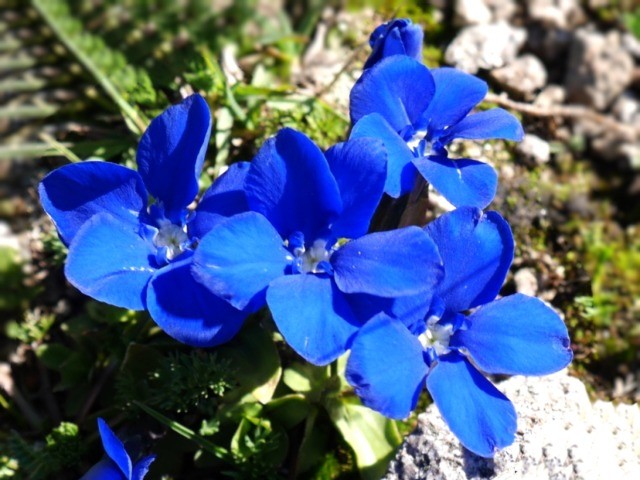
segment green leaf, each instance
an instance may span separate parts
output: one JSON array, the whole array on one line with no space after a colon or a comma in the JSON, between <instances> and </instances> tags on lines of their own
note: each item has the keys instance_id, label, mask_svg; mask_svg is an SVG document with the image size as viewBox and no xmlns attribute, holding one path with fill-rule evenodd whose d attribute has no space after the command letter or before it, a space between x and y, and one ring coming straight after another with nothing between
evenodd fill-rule
<instances>
[{"instance_id":1,"label":"green leaf","mask_svg":"<svg viewBox=\"0 0 640 480\"><path fill-rule=\"evenodd\" d=\"M401 444L401 439L395 421L386 418L380 414L360 404L348 403L343 399L331 399L331 401L327 407L332 421L345 440L351 447L355 454L358 467L362 478L366 480L378 480L385 472L388 464L394 455L397 448Z\"/></svg>"},{"instance_id":2,"label":"green leaf","mask_svg":"<svg viewBox=\"0 0 640 480\"><path fill-rule=\"evenodd\" d=\"M271 418L281 424L284 428L289 429L301 422L308 416L311 410L311 405L304 395L298 394L292 394L273 399L265 407L264 412Z\"/></svg>"},{"instance_id":3,"label":"green leaf","mask_svg":"<svg viewBox=\"0 0 640 480\"><path fill-rule=\"evenodd\" d=\"M234 402L247 393L251 393L256 400L263 404L268 403L272 398L282 373L280 358L270 334L263 329L257 324L249 324L232 341L218 350L222 358L229 359L232 365L237 369L235 376L240 386L225 397L225 401Z\"/></svg>"}]
</instances>

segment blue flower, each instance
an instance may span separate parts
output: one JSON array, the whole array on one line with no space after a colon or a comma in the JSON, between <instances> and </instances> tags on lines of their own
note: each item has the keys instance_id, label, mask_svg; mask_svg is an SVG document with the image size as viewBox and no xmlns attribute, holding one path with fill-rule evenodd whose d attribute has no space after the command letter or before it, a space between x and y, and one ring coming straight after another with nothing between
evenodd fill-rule
<instances>
[{"instance_id":1,"label":"blue flower","mask_svg":"<svg viewBox=\"0 0 640 480\"><path fill-rule=\"evenodd\" d=\"M411 20L407 19L396 19L379 26L372 32L369 41L372 51L364 66L364 70L370 68L384 58L394 55L405 55L420 61L422 60L423 32L419 26L412 24Z\"/></svg>"},{"instance_id":2,"label":"blue flower","mask_svg":"<svg viewBox=\"0 0 640 480\"><path fill-rule=\"evenodd\" d=\"M137 152L138 172L116 164L94 161L66 165L52 172L43 179L39 188L42 206L55 224L62 240L69 248L65 271L67 279L83 293L97 300L132 310L148 309L155 322L167 333L178 340L196 346L212 346L228 340L239 330L245 315L212 295L191 277L190 268L192 255L198 239L223 217L246 209L246 200L241 190L248 163L234 164L206 193L194 213L187 208L194 200L198 191L198 180L210 134L211 118L207 104L201 96L194 95L171 107L153 120L141 140ZM154 196L155 202L148 206L148 195Z\"/></svg>"},{"instance_id":3,"label":"blue flower","mask_svg":"<svg viewBox=\"0 0 640 480\"><path fill-rule=\"evenodd\" d=\"M155 460L156 456L152 454L141 459L134 464L126 450L123 444L109 427L103 419L98 418L98 426L101 438L107 457L102 460L91 468L80 480L142 480L147 473L151 464Z\"/></svg>"},{"instance_id":4,"label":"blue flower","mask_svg":"<svg viewBox=\"0 0 640 480\"><path fill-rule=\"evenodd\" d=\"M372 137L382 139L389 153L388 176L384 191L395 198L412 190L417 171L454 206L474 206L483 209L493 200L497 185L497 174L491 166L472 159L449 159L446 148L454 139L471 139L475 140L496 138L517 141L522 139L523 131L517 119L503 109L497 108L469 115L470 111L483 99L487 92L487 84L476 77L452 68L440 68L431 71L419 62L407 56L396 55L383 60L364 73L351 92L350 102L351 118L354 125L351 138Z\"/></svg>"},{"instance_id":5,"label":"blue flower","mask_svg":"<svg viewBox=\"0 0 640 480\"><path fill-rule=\"evenodd\" d=\"M563 369L572 359L567 330L560 317L540 300L517 293L495 301L513 258L513 238L508 224L495 212L483 213L476 208L464 207L441 216L424 228L437 245L444 264L444 277L437 287L432 306L424 321L402 323L381 313L364 326L353 341L352 350L347 366L347 378L367 406L393 418L404 418L415 408L420 391L426 386L445 421L464 446L478 455L488 456L513 442L516 429L516 413L511 402L480 373L519 375L544 375Z\"/></svg>"},{"instance_id":6,"label":"blue flower","mask_svg":"<svg viewBox=\"0 0 640 480\"><path fill-rule=\"evenodd\" d=\"M244 186L250 211L225 219L203 237L194 256L194 273L206 287L238 309L260 308L266 301L278 328L289 345L309 362L320 366L331 362L347 350L353 336L371 312L384 310L395 316L402 311L416 309L425 313L429 303L429 292L441 274L440 261L433 243L422 229L414 227L393 231L367 234L371 218L380 200L385 179L386 152L376 139L358 139L334 146L325 154L303 134L285 128L264 144L251 164Z\"/></svg>"}]
</instances>

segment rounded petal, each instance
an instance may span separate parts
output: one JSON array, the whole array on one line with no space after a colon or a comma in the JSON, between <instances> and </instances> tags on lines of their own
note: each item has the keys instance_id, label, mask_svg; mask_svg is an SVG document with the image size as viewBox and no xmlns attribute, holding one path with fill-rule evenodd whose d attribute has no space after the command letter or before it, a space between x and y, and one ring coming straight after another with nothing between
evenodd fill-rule
<instances>
[{"instance_id":1,"label":"rounded petal","mask_svg":"<svg viewBox=\"0 0 640 480\"><path fill-rule=\"evenodd\" d=\"M282 277L271 282L267 291L267 302L274 320L280 332L291 347L306 360L315 365L327 365L340 356L349 348L350 341L361 325L355 318L342 294L329 277L322 277L311 274L297 274Z\"/></svg>"},{"instance_id":2,"label":"rounded petal","mask_svg":"<svg viewBox=\"0 0 640 480\"><path fill-rule=\"evenodd\" d=\"M509 270L514 255L514 242L510 227L506 221L496 212L487 212L483 214L478 208L464 207L438 217L424 228L437 245L444 265L444 278L438 287L437 294L444 302L447 309L454 312L461 312L492 301L497 296Z\"/></svg>"},{"instance_id":3,"label":"rounded petal","mask_svg":"<svg viewBox=\"0 0 640 480\"><path fill-rule=\"evenodd\" d=\"M364 138L377 138L382 141L387 152L387 169L384 192L395 198L410 192L415 182L416 171L412 162L414 155L403 139L379 113L372 113L363 117L354 125L349 139Z\"/></svg>"},{"instance_id":4,"label":"rounded petal","mask_svg":"<svg viewBox=\"0 0 640 480\"><path fill-rule=\"evenodd\" d=\"M244 309L251 304L261 303L258 298L263 295L269 283L276 278L284 274L286 268L290 261L289 253L283 246L282 238L266 218L256 212L247 212L226 219L217 224L200 242L193 257L193 270L194 278L208 288L214 295L224 299L237 309Z\"/></svg>"},{"instance_id":5,"label":"rounded petal","mask_svg":"<svg viewBox=\"0 0 640 480\"><path fill-rule=\"evenodd\" d=\"M384 59L371 68L365 71L351 91L350 98L350 111L352 123L356 123L364 116L373 113L379 113L391 126L397 132L402 131L405 127L418 125L434 94L435 88L434 81L429 69L416 60L402 55L395 55Z\"/></svg>"},{"instance_id":6,"label":"rounded petal","mask_svg":"<svg viewBox=\"0 0 640 480\"><path fill-rule=\"evenodd\" d=\"M147 474L151 464L155 461L156 457L155 455L150 455L145 457L140 460L134 465L133 470L132 480L142 480Z\"/></svg>"},{"instance_id":7,"label":"rounded petal","mask_svg":"<svg viewBox=\"0 0 640 480\"><path fill-rule=\"evenodd\" d=\"M132 472L132 462L122 443L102 418L98 418L98 426L104 449L107 454L116 464L127 479L131 478Z\"/></svg>"},{"instance_id":8,"label":"rounded petal","mask_svg":"<svg viewBox=\"0 0 640 480\"><path fill-rule=\"evenodd\" d=\"M384 58L397 54L406 55L415 59L421 62L422 56L423 30L417 25L413 25L410 19L395 19L376 28L370 37L369 43L373 50L363 67L365 70L371 67Z\"/></svg>"},{"instance_id":9,"label":"rounded petal","mask_svg":"<svg viewBox=\"0 0 640 480\"><path fill-rule=\"evenodd\" d=\"M228 342L240 329L248 313L233 308L230 304L214 295L205 287L194 280L191 272L192 258L187 258L171 264L157 272L151 280L147 292L147 307L152 318L165 333L183 343L197 347L211 347Z\"/></svg>"},{"instance_id":10,"label":"rounded petal","mask_svg":"<svg viewBox=\"0 0 640 480\"><path fill-rule=\"evenodd\" d=\"M454 68L444 67L431 70L435 84L435 93L427 111L424 116L424 120L430 132L439 132L459 122L479 103L484 99L488 90L487 83L475 76Z\"/></svg>"},{"instance_id":11,"label":"rounded petal","mask_svg":"<svg viewBox=\"0 0 640 480\"><path fill-rule=\"evenodd\" d=\"M188 222L188 230L190 238L201 238L217 223L224 218L240 213L248 211L249 209L244 189L244 181L249 170L250 162L238 162L233 164L219 177L213 183L203 196L195 210L193 219Z\"/></svg>"},{"instance_id":12,"label":"rounded petal","mask_svg":"<svg viewBox=\"0 0 640 480\"><path fill-rule=\"evenodd\" d=\"M305 134L286 128L279 131L276 137L266 141L252 162L245 183L246 193L251 210L262 213L285 239L295 232L302 232L306 239L315 239L326 233L326 229L342 210L342 204L338 187L323 153Z\"/></svg>"},{"instance_id":13,"label":"rounded petal","mask_svg":"<svg viewBox=\"0 0 640 480\"><path fill-rule=\"evenodd\" d=\"M452 336L451 345L466 348L474 362L481 370L488 373L518 375L544 375L553 373L567 366L573 360L567 328L557 313L538 299L520 294L514 294L482 306L468 317L468 328L459 330Z\"/></svg>"},{"instance_id":14,"label":"rounded petal","mask_svg":"<svg viewBox=\"0 0 640 480\"><path fill-rule=\"evenodd\" d=\"M500 139L516 141L521 141L524 135L524 132L521 124L517 118L505 110L500 108L495 108L489 110L476 113L468 116L455 125L446 130L445 134L439 140L442 145L446 145L455 139L481 140L486 139Z\"/></svg>"},{"instance_id":15,"label":"rounded petal","mask_svg":"<svg viewBox=\"0 0 640 480\"><path fill-rule=\"evenodd\" d=\"M391 231L372 233L347 243L336 251L330 260L335 272L335 280L340 290L346 293L364 293L384 297L393 297L432 292L441 276L441 260L435 245L419 227L408 227Z\"/></svg>"},{"instance_id":16,"label":"rounded petal","mask_svg":"<svg viewBox=\"0 0 640 480\"><path fill-rule=\"evenodd\" d=\"M343 209L340 215L332 224L331 230L335 237L356 238L362 236L368 232L371 219L381 199L386 177L386 166L387 154L382 141L374 138L357 138L335 145L326 152L326 157L339 188L343 205Z\"/></svg>"},{"instance_id":17,"label":"rounded petal","mask_svg":"<svg viewBox=\"0 0 640 480\"><path fill-rule=\"evenodd\" d=\"M84 223L98 213L106 212L130 225L132 230L137 231L138 225L138 214L146 209L147 201L147 194L140 175L133 170L116 164L98 161L87 161L63 166L49 173L39 185L40 200L45 211L52 219L64 243L68 246Z\"/></svg>"},{"instance_id":18,"label":"rounded petal","mask_svg":"<svg viewBox=\"0 0 640 480\"><path fill-rule=\"evenodd\" d=\"M83 475L80 480L128 480L117 465L110 458L104 458Z\"/></svg>"},{"instance_id":19,"label":"rounded petal","mask_svg":"<svg viewBox=\"0 0 640 480\"><path fill-rule=\"evenodd\" d=\"M202 169L211 129L211 115L206 101L199 94L194 94L179 103L168 108L152 121L143 135L139 144L136 157L139 171L149 192L162 203L169 219L178 220L183 209L193 201L198 191L198 178Z\"/></svg>"},{"instance_id":20,"label":"rounded petal","mask_svg":"<svg viewBox=\"0 0 640 480\"><path fill-rule=\"evenodd\" d=\"M358 319L362 321L369 320L381 312L383 312L390 317L397 319L409 327L418 322L424 325L424 320L431 303L431 296L427 293L390 298L385 298L367 294L357 293L359 294L347 294L346 298L352 310Z\"/></svg>"},{"instance_id":21,"label":"rounded petal","mask_svg":"<svg viewBox=\"0 0 640 480\"><path fill-rule=\"evenodd\" d=\"M368 322L363 326L354 339L346 369L346 378L366 406L388 417L398 419L406 418L415 407L424 385L427 367L423 357L423 349L418 339L400 322L381 314Z\"/></svg>"},{"instance_id":22,"label":"rounded petal","mask_svg":"<svg viewBox=\"0 0 640 480\"><path fill-rule=\"evenodd\" d=\"M427 387L443 418L451 430L466 448L476 454L485 457L491 457L496 451L513 443L517 426L517 417L513 404L463 357L455 352L440 357L427 376Z\"/></svg>"},{"instance_id":23,"label":"rounded petal","mask_svg":"<svg viewBox=\"0 0 640 480\"><path fill-rule=\"evenodd\" d=\"M134 310L144 310L147 284L158 267L155 260L156 249L146 240L130 230L130 226L105 213L101 213L88 220L78 232L70 246L65 269L66 279L84 294L97 300L117 306Z\"/></svg>"},{"instance_id":24,"label":"rounded petal","mask_svg":"<svg viewBox=\"0 0 640 480\"><path fill-rule=\"evenodd\" d=\"M414 158L413 163L423 177L448 201L456 207L468 206L483 209L491 203L496 194L498 181L497 173L491 165L470 159L450 159L446 157L434 156Z\"/></svg>"}]
</instances>

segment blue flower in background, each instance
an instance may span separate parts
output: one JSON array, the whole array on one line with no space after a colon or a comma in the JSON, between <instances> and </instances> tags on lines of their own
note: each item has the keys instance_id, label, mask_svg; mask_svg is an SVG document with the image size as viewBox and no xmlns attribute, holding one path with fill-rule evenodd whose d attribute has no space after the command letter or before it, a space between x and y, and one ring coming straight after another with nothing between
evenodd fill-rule
<instances>
[{"instance_id":1,"label":"blue flower in background","mask_svg":"<svg viewBox=\"0 0 640 480\"><path fill-rule=\"evenodd\" d=\"M454 206L470 206L484 208L493 200L497 185L497 174L490 165L471 159L450 159L445 147L455 139L492 139L521 140L524 132L518 120L504 109L496 108L469 115L471 111L485 96L488 88L485 82L476 77L452 68L440 68L431 71L419 62L407 56L395 55L381 61L365 72L351 91L350 110L353 128L350 138L371 137L382 139L389 153L388 174L384 192L394 197L408 193L413 187L417 171Z\"/></svg>"},{"instance_id":2,"label":"blue flower in background","mask_svg":"<svg viewBox=\"0 0 640 480\"><path fill-rule=\"evenodd\" d=\"M490 456L498 449L513 443L516 427L516 413L511 402L481 374L544 375L563 369L572 359L567 330L560 317L540 300L519 293L495 300L513 259L513 238L508 224L495 212L484 213L474 208L460 208L437 218L424 229L437 245L444 264L444 277L437 286L431 310L424 321L402 323L383 314L366 323L355 338L347 367L347 378L367 406L393 418L404 418L415 408L419 395L425 384L445 421L466 448L481 456Z\"/></svg>"},{"instance_id":3,"label":"blue flower in background","mask_svg":"<svg viewBox=\"0 0 640 480\"><path fill-rule=\"evenodd\" d=\"M364 66L364 70L370 68L384 58L394 55L405 55L420 61L422 60L423 32L419 26L415 25L408 19L397 19L378 26L372 33L369 40L372 51Z\"/></svg>"},{"instance_id":4,"label":"blue flower in background","mask_svg":"<svg viewBox=\"0 0 640 480\"><path fill-rule=\"evenodd\" d=\"M333 361L347 350L354 335L372 311L386 310L393 315L402 310L427 310L431 291L441 274L440 259L432 241L421 228L413 227L387 232L367 234L371 218L381 197L385 179L386 153L379 141L367 138L358 139L334 146L325 154L303 134L286 128L264 144L251 164L243 185L250 211L224 220L203 237L194 256L194 273L206 287L238 309L258 308L267 303L278 328L289 345L312 364L323 365Z\"/></svg>"},{"instance_id":5,"label":"blue flower in background","mask_svg":"<svg viewBox=\"0 0 640 480\"><path fill-rule=\"evenodd\" d=\"M105 452L107 457L102 460L90 469L80 480L142 480L147 473L151 464L156 459L155 455L146 456L135 463L133 463L123 444L109 427L103 419L98 418L98 427Z\"/></svg>"},{"instance_id":6,"label":"blue flower in background","mask_svg":"<svg viewBox=\"0 0 640 480\"><path fill-rule=\"evenodd\" d=\"M241 190L248 163L235 164L208 190L194 212L187 209L198 193L198 177L201 171L211 128L210 112L204 98L194 95L171 107L153 120L141 139L137 152L138 172L116 164L94 161L66 165L52 172L43 179L39 188L42 206L55 224L62 240L69 248L65 271L67 279L83 293L97 300L132 310L148 309L155 322L167 333L178 340L196 346L212 346L230 339L239 329L245 315L216 297L192 279L190 268L192 255L198 239L223 217L246 209L246 200ZM149 194L156 200L148 206Z\"/></svg>"}]
</instances>

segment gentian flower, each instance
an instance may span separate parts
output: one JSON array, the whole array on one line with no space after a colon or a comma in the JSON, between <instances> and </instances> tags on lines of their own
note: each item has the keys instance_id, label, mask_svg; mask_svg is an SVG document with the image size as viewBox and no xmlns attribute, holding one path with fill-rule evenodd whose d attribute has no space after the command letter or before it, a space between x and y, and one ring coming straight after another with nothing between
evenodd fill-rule
<instances>
[{"instance_id":1,"label":"gentian flower","mask_svg":"<svg viewBox=\"0 0 640 480\"><path fill-rule=\"evenodd\" d=\"M133 463L123 444L109 427L103 419L98 418L98 427L102 442L107 458L105 458L92 467L80 480L142 480L149 470L151 463L155 460L156 456L152 455L147 456Z\"/></svg>"},{"instance_id":2,"label":"gentian flower","mask_svg":"<svg viewBox=\"0 0 640 480\"><path fill-rule=\"evenodd\" d=\"M446 147L455 139L491 139L522 140L523 130L518 120L504 109L496 108L470 115L470 111L484 98L488 89L486 83L476 77L452 68L440 68L431 71L419 62L407 56L395 55L381 61L364 73L351 91L350 112L354 126L350 138L371 137L382 139L389 153L388 174L384 192L395 198L412 190L417 171L454 206L473 206L484 209L492 200L497 188L497 174L491 166L472 159L449 159Z\"/></svg>"},{"instance_id":3,"label":"gentian flower","mask_svg":"<svg viewBox=\"0 0 640 480\"><path fill-rule=\"evenodd\" d=\"M303 134L290 129L284 129L264 144L251 164L244 186L248 204L252 211L227 218L215 226L202 239L194 256L193 272L213 294L225 299L236 309L258 308L267 303L277 327L290 346L309 362L320 366L333 361L347 350L353 336L371 311L384 309L393 315L402 310L428 308L428 298L415 304L415 296L426 297L441 274L440 259L433 243L421 228L410 227L394 231L367 234L371 218L380 200L385 179L386 152L376 139L358 139L334 146L325 154Z\"/></svg>"},{"instance_id":4,"label":"gentian flower","mask_svg":"<svg viewBox=\"0 0 640 480\"><path fill-rule=\"evenodd\" d=\"M514 439L516 428L516 413L512 404L482 373L517 375L546 375L564 368L572 359L567 329L557 313L538 299L517 293L494 301L512 262L514 247L509 225L495 212L483 213L476 208L463 207L438 217L424 229L438 246L444 265L444 277L437 287L431 309L425 320L408 325L382 314L366 323L354 339L347 367L347 378L365 405L393 418L404 418L415 408L420 391L426 386L445 421L466 448L481 456L492 456L495 450L510 445Z\"/></svg>"},{"instance_id":5,"label":"gentian flower","mask_svg":"<svg viewBox=\"0 0 640 480\"><path fill-rule=\"evenodd\" d=\"M408 19L396 19L378 26L372 33L369 40L372 51L364 66L364 70L370 68L384 58L394 55L405 55L420 61L422 60L423 32L419 26L415 25Z\"/></svg>"},{"instance_id":6,"label":"gentian flower","mask_svg":"<svg viewBox=\"0 0 640 480\"><path fill-rule=\"evenodd\" d=\"M97 300L132 310L148 309L155 322L169 335L182 342L197 346L212 346L226 341L238 331L245 315L216 297L192 279L190 271L191 259L199 238L221 218L247 208L241 188L248 163L234 164L208 191L194 212L190 212L187 207L195 198L198 191L198 180L210 134L211 118L207 104L201 96L194 95L171 107L153 120L141 139L137 152L138 172L116 164L94 161L70 164L57 169L44 178L39 188L43 208L52 219L62 240L69 248L65 271L66 279L83 293ZM155 202L148 206L148 195L154 196Z\"/></svg>"}]
</instances>

